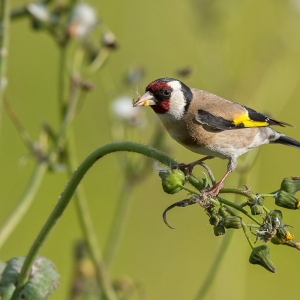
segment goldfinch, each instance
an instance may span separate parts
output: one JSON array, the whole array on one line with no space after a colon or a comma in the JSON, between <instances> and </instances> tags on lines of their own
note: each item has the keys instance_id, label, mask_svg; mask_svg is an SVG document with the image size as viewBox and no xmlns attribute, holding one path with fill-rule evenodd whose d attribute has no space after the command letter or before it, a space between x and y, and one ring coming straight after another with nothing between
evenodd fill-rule
<instances>
[{"instance_id":1,"label":"goldfinch","mask_svg":"<svg viewBox=\"0 0 300 300\"><path fill-rule=\"evenodd\" d=\"M150 106L158 116L171 137L186 148L198 154L206 155L206 157L185 166L191 170L197 164L206 159L216 157L229 160L226 173L221 180L212 187L203 191L202 195L216 196L223 185L225 178L237 167L237 158L255 147L271 143L276 143L290 146L300 148L300 142L276 131L269 126L275 125L284 126L291 126L290 124L273 119L252 109L234 102L227 100L208 92L189 87L179 80L171 78L161 78L153 81L147 86L145 94L141 96L134 102L133 106Z\"/></svg>"}]
</instances>

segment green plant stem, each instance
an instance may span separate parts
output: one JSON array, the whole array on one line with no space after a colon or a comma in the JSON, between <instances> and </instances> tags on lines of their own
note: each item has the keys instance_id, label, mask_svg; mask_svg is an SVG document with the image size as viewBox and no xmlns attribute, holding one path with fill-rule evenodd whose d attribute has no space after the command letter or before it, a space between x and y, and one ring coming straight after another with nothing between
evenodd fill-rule
<instances>
[{"instance_id":1,"label":"green plant stem","mask_svg":"<svg viewBox=\"0 0 300 300\"><path fill-rule=\"evenodd\" d=\"M18 202L14 209L7 218L2 225L0 229L0 248L1 248L14 229L27 211L31 204L36 194L38 189L40 186L48 167L47 163L43 162L37 162L32 175L25 191Z\"/></svg>"},{"instance_id":2,"label":"green plant stem","mask_svg":"<svg viewBox=\"0 0 300 300\"><path fill-rule=\"evenodd\" d=\"M9 38L10 16L10 11L9 13L10 5L10 0L0 0L0 127L2 122L3 106L4 92L6 84L7 65L8 49Z\"/></svg>"},{"instance_id":3,"label":"green plant stem","mask_svg":"<svg viewBox=\"0 0 300 300\"><path fill-rule=\"evenodd\" d=\"M104 260L108 269L114 260L122 238L124 232L126 221L130 212L131 193L133 186L130 180L125 179L122 185L115 215L114 220L110 234L109 233L109 238L106 245L104 253Z\"/></svg>"},{"instance_id":4,"label":"green plant stem","mask_svg":"<svg viewBox=\"0 0 300 300\"><path fill-rule=\"evenodd\" d=\"M96 161L108 154L119 151L126 151L139 153L155 159L168 166L176 165L175 161L166 155L156 150L140 144L128 142L121 142L117 143L113 143L102 146L90 154L83 162L73 174L65 189L62 193L57 204L35 240L25 260L21 271L16 289L12 297L12 300L17 300L19 294L23 287L26 283L30 274L31 267L44 243L62 215L70 201L77 187L83 178L84 176ZM111 287L103 286L107 289L104 291L106 298L112 300L117 299Z\"/></svg>"},{"instance_id":5,"label":"green plant stem","mask_svg":"<svg viewBox=\"0 0 300 300\"><path fill-rule=\"evenodd\" d=\"M66 99L65 95L66 83L66 76L65 72L67 55L67 45L63 43L64 44L60 45L59 61L58 84L58 106L60 110L60 115L62 120L63 119L65 112L65 108L66 102L65 104Z\"/></svg>"},{"instance_id":6,"label":"green plant stem","mask_svg":"<svg viewBox=\"0 0 300 300\"><path fill-rule=\"evenodd\" d=\"M88 68L86 71L87 74L90 75L94 73L101 68L106 61L109 56L111 52L111 49L107 47L103 47L100 51L98 55L92 63Z\"/></svg>"},{"instance_id":7,"label":"green plant stem","mask_svg":"<svg viewBox=\"0 0 300 300\"><path fill-rule=\"evenodd\" d=\"M28 14L27 5L20 7L12 10L10 14L10 18L13 19L15 19L27 16ZM48 3L55 1L53 0L42 0L44 1L37 2L45 5L50 4Z\"/></svg>"},{"instance_id":8,"label":"green plant stem","mask_svg":"<svg viewBox=\"0 0 300 300\"><path fill-rule=\"evenodd\" d=\"M256 223L256 224L260 225L260 222L249 213L241 207L238 205L232 202L227 200L220 197L218 197L219 202L220 202L233 208L241 212ZM237 194L239 194L238 191ZM232 190L234 190L233 188Z\"/></svg>"},{"instance_id":9,"label":"green plant stem","mask_svg":"<svg viewBox=\"0 0 300 300\"><path fill-rule=\"evenodd\" d=\"M236 194L241 195L245 197L250 198L252 200L256 200L257 198L257 196L250 192L249 191L235 188L223 188L220 190L220 194Z\"/></svg>"},{"instance_id":10,"label":"green plant stem","mask_svg":"<svg viewBox=\"0 0 300 300\"><path fill-rule=\"evenodd\" d=\"M190 194L197 195L198 195L198 193L182 185L181 186L179 185L182 189L190 193Z\"/></svg>"},{"instance_id":11,"label":"green plant stem","mask_svg":"<svg viewBox=\"0 0 300 300\"><path fill-rule=\"evenodd\" d=\"M98 245L98 241L95 232L93 228L92 221L89 211L84 190L82 185L79 185L76 190L74 197L77 214L79 221L80 227L83 233L84 239L86 243L89 254L95 268L96 278L99 285L100 290L105 292L107 299L117 299L112 289L109 277L107 274L106 267L104 263L101 251ZM75 153L75 147L74 143L73 134L70 134L68 141L67 153L67 157L68 171L71 177L73 171L78 166L77 161Z\"/></svg>"},{"instance_id":12,"label":"green plant stem","mask_svg":"<svg viewBox=\"0 0 300 300\"><path fill-rule=\"evenodd\" d=\"M65 74L64 76L66 61L66 49L67 45L62 45L61 52L61 57L59 75L62 81L59 81L59 103L63 117L58 137L56 141L56 148L59 149L65 147L68 170L70 177L77 166L76 149L74 142L73 133L70 129L70 125L74 118L78 102L79 84L80 78L74 74L71 78L71 82L70 93L68 99L68 105L65 109L65 98L64 94L65 90ZM96 278L100 289L104 294L105 298L115 300L116 296L111 286L111 283L104 264L101 251L98 245L97 237L94 231L83 187L79 185L74 196L76 210L79 222L90 257L95 269ZM74 5L75 1L71 1L70 6ZM66 147L66 138L68 135L68 142Z\"/></svg>"},{"instance_id":13,"label":"green plant stem","mask_svg":"<svg viewBox=\"0 0 300 300\"><path fill-rule=\"evenodd\" d=\"M214 282L217 273L220 268L225 254L229 246L233 236L234 232L233 230L226 235L226 239L223 240L221 244L220 249L215 257L212 265L208 273L205 277L204 283L203 281L201 285L201 286L197 294L194 299L197 300L203 300L212 286Z\"/></svg>"},{"instance_id":14,"label":"green plant stem","mask_svg":"<svg viewBox=\"0 0 300 300\"><path fill-rule=\"evenodd\" d=\"M56 147L54 148L59 148L57 149L63 148L66 142L66 137L68 136L68 132L71 124L74 119L77 105L78 101L78 78L73 77L71 80L71 84L69 102L67 107L64 111L63 119L61 124L57 140L56 141Z\"/></svg>"},{"instance_id":15,"label":"green plant stem","mask_svg":"<svg viewBox=\"0 0 300 300\"><path fill-rule=\"evenodd\" d=\"M242 223L242 228L244 232L246 238L249 244L252 249L254 248L254 245L249 237L249 236L247 232L247 228L248 226L244 223Z\"/></svg>"}]
</instances>

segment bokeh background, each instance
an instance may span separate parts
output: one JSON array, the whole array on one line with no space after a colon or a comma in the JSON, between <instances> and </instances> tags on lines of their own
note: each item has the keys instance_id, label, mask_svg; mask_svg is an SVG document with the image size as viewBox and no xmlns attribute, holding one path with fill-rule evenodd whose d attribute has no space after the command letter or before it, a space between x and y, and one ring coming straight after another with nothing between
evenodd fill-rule
<instances>
[{"instance_id":1,"label":"bokeh background","mask_svg":"<svg viewBox=\"0 0 300 300\"><path fill-rule=\"evenodd\" d=\"M296 128L278 128L286 134L300 140L300 75L300 0L274 1L226 1L222 0L152 1L94 1L87 2L96 9L99 17L115 35L119 46L111 55L101 70L90 78L96 88L89 94L73 124L78 158L81 162L94 149L115 139L112 129L115 116L111 113L111 106L115 98L121 96L136 97L136 90L142 93L149 82L160 77L178 77L188 85L203 89L269 114L278 119L293 124ZM132 190L129 216L120 246L110 271L112 278L129 277L143 287L148 299L194 299L212 266L217 253L228 235L216 238L204 212L196 206L173 210L169 215L169 221L177 230L171 230L162 222L161 213L169 204L187 197L185 192L172 196L163 193L157 171L151 169L149 175ZM33 139L38 139L41 121L47 120L55 129L58 125L57 87L59 64L59 49L46 32L33 30L26 17L11 22L6 97ZM271 246L271 257L277 268L277 274L272 274L260 267L248 264L250 250L242 230L235 232L218 272L205 299L273 299L297 297L299 253L292 248ZM117 153L113 154L97 163L83 180L93 221L101 247L105 247L113 221L123 177ZM34 165L33 158L25 159L28 152L8 116L4 113L1 130L0 159L0 199L1 203L0 222L11 211L25 187ZM31 208L0 251L1 260L26 254L36 235L54 206L68 179L64 172L47 174ZM278 145L263 146L243 183L258 192L270 192L277 189L284 177L300 175L300 150ZM61 284L51 299L67 299L74 268L73 250L75 242L82 237L73 203L71 203L40 253L55 262L61 277ZM147 125L141 128L130 128L129 139L151 145L151 138L158 122L157 118L149 108L144 108ZM189 162L199 158L165 136L164 150L180 162ZM292 231L299 238L299 211L284 211L284 222L293 226ZM127 84L124 79L130 68L141 68L145 72L138 84ZM216 159L208 163L217 178L223 176L227 161ZM226 180L226 186L236 186L241 182L238 170ZM27 4L20 0L13 0L12 8ZM186 68L192 72L187 77L177 72ZM266 206L275 207L272 200ZM202 176L200 167L195 174Z\"/></svg>"}]
</instances>

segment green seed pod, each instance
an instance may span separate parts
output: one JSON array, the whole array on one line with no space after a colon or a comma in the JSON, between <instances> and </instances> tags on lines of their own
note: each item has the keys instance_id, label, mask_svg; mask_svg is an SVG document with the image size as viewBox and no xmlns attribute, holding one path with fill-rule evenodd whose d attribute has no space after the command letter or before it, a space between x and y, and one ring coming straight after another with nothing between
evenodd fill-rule
<instances>
[{"instance_id":1,"label":"green seed pod","mask_svg":"<svg viewBox=\"0 0 300 300\"><path fill-rule=\"evenodd\" d=\"M251 206L251 214L254 215L260 215L264 213L264 210L262 206L257 204L253 204L255 205Z\"/></svg>"},{"instance_id":2,"label":"green seed pod","mask_svg":"<svg viewBox=\"0 0 300 300\"><path fill-rule=\"evenodd\" d=\"M231 216L229 215L224 218L223 224L226 229L232 228L233 229L240 229L242 225L242 218L238 216Z\"/></svg>"},{"instance_id":3,"label":"green seed pod","mask_svg":"<svg viewBox=\"0 0 300 300\"><path fill-rule=\"evenodd\" d=\"M216 226L219 224L222 219L222 216L215 214L213 215L209 218L209 220L210 224Z\"/></svg>"},{"instance_id":4,"label":"green seed pod","mask_svg":"<svg viewBox=\"0 0 300 300\"><path fill-rule=\"evenodd\" d=\"M293 241L291 240L292 241L287 241L282 244L283 245L288 246L294 248L298 250L300 250L300 242Z\"/></svg>"},{"instance_id":5,"label":"green seed pod","mask_svg":"<svg viewBox=\"0 0 300 300\"><path fill-rule=\"evenodd\" d=\"M273 243L275 245L281 245L282 244L280 239L276 236L275 236L271 238L271 243Z\"/></svg>"},{"instance_id":6,"label":"green seed pod","mask_svg":"<svg viewBox=\"0 0 300 300\"><path fill-rule=\"evenodd\" d=\"M169 194L173 194L177 193L182 190L182 186L184 185L185 181L185 177L184 173L180 170L179 169L175 169L173 170L167 170L161 171L160 170L159 175L162 180L162 186L165 193Z\"/></svg>"},{"instance_id":7,"label":"green seed pod","mask_svg":"<svg viewBox=\"0 0 300 300\"><path fill-rule=\"evenodd\" d=\"M228 216L229 214L228 210L227 210L226 206L222 206L218 209L220 210L218 211L221 216L224 217Z\"/></svg>"},{"instance_id":8,"label":"green seed pod","mask_svg":"<svg viewBox=\"0 0 300 300\"><path fill-rule=\"evenodd\" d=\"M292 177L290 178L284 178L282 182L281 183L281 190L282 190L289 193L294 195L296 192L300 190L300 177Z\"/></svg>"},{"instance_id":9,"label":"green seed pod","mask_svg":"<svg viewBox=\"0 0 300 300\"><path fill-rule=\"evenodd\" d=\"M263 206L264 204L264 198L263 197L259 197L257 200L257 205L259 205Z\"/></svg>"},{"instance_id":10,"label":"green seed pod","mask_svg":"<svg viewBox=\"0 0 300 300\"><path fill-rule=\"evenodd\" d=\"M214 226L214 232L215 236L217 236L224 235L226 231L224 226L222 225L216 225L218 226Z\"/></svg>"},{"instance_id":11,"label":"green seed pod","mask_svg":"<svg viewBox=\"0 0 300 300\"><path fill-rule=\"evenodd\" d=\"M270 254L270 250L268 246L264 244L253 249L249 258L249 262L252 264L256 264L260 265L269 271L273 273L277 272L276 271L276 269L274 265L270 259L269 252Z\"/></svg>"},{"instance_id":12,"label":"green seed pod","mask_svg":"<svg viewBox=\"0 0 300 300\"><path fill-rule=\"evenodd\" d=\"M289 209L300 209L300 202L294 195L283 190L281 190L276 194L275 199L275 204L281 207L283 207Z\"/></svg>"}]
</instances>

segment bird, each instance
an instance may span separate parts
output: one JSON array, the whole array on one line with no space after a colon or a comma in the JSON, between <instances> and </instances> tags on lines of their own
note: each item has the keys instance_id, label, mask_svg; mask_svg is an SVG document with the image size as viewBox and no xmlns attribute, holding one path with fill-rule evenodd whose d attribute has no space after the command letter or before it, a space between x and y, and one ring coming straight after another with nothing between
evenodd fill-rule
<instances>
[{"instance_id":1,"label":"bird","mask_svg":"<svg viewBox=\"0 0 300 300\"><path fill-rule=\"evenodd\" d=\"M150 106L160 119L170 136L180 144L191 151L205 156L198 160L189 164L179 164L179 167L187 168L190 172L196 164L201 164L204 160L217 157L223 159L227 159L228 163L226 172L219 182L201 191L202 195L214 197L218 195L222 187L227 176L236 169L238 157L256 147L266 144L281 144L297 148L300 148L300 142L275 130L271 126L276 125L281 127L292 126L288 123L276 120L239 103L230 101L206 91L189 87L178 79L163 77L155 80L148 84L143 95L137 97L137 100L133 102L133 107L144 106Z\"/></svg>"}]
</instances>

